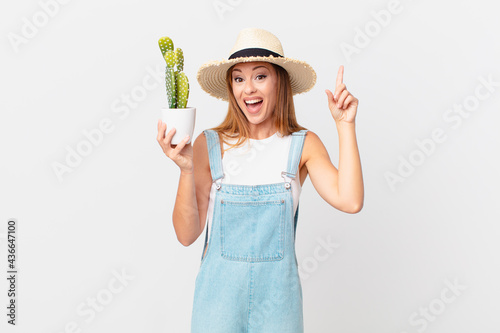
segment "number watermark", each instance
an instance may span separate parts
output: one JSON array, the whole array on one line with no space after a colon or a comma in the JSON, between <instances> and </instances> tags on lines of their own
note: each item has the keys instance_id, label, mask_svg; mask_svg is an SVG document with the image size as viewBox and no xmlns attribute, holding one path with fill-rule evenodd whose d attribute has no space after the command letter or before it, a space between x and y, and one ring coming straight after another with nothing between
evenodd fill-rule
<instances>
[{"instance_id":1,"label":"number watermark","mask_svg":"<svg viewBox=\"0 0 500 333\"><path fill-rule=\"evenodd\" d=\"M7 292L8 300L6 310L7 308L7 322L12 325L16 325L16 321L18 305L16 296L18 292L18 288L17 284L18 276L17 253L18 249L17 242L17 229L18 223L17 219L9 219L7 222L7 230L6 234L7 238L7 282Z\"/></svg>"}]
</instances>

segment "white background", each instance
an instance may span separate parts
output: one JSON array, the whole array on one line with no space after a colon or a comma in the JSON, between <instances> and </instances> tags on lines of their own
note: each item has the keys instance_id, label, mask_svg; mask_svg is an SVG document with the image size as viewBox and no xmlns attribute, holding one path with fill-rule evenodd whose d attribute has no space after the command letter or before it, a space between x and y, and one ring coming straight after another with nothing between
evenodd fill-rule
<instances>
[{"instance_id":1,"label":"white background","mask_svg":"<svg viewBox=\"0 0 500 333\"><path fill-rule=\"evenodd\" d=\"M305 332L379 333L450 332L500 332L499 212L498 169L500 84L500 53L496 2L488 1L457 1L401 0L387 25L378 24L374 14L388 9L390 1L287 1L237 0L168 2L147 0L32 1L2 2L0 10L1 31L0 94L0 268L7 271L5 230L9 218L18 219L18 303L16 328L6 324L7 285L5 277L0 284L1 332L189 332L194 286L205 234L187 248L177 241L171 218L179 174L178 167L164 155L156 140L159 109L167 104L164 84L153 79L150 73L157 71L161 82L165 64L156 41L168 35L185 53L185 71L192 85L188 105L197 107L195 138L205 129L221 123L228 105L203 92L195 78L199 66L210 60L227 58L240 29L248 27L266 28L280 38L287 56L308 61L318 73L317 85L310 92L295 97L298 122L320 136L334 164L338 167L338 135L327 105L325 89L333 89L339 65L345 65L344 80L349 91L360 100L356 128L365 185L365 204L360 214L345 214L328 205L317 193L308 177L302 192L296 246L304 296ZM66 165L67 151L89 143L83 132L95 130L107 118L112 127L78 164L58 178L54 164ZM438 128L447 139L420 149L415 141L427 142ZM338 247L321 262L326 250L317 248L329 240ZM404 174L402 162L414 161L413 171ZM402 178L391 186L386 176L389 172ZM358 48L350 57L341 49L347 45ZM495 82L490 92L481 82L481 78ZM360 34L369 29L368 43L362 44ZM470 108L461 115L453 111L454 106ZM126 282L118 283L114 275L127 274ZM458 284L462 289L451 291L448 284Z\"/></svg>"}]
</instances>

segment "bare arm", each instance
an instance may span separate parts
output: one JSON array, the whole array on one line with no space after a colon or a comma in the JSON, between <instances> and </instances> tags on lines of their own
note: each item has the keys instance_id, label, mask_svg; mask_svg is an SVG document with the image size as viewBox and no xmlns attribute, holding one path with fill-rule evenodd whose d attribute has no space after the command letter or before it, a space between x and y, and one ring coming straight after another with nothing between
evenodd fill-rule
<instances>
[{"instance_id":1,"label":"bare arm","mask_svg":"<svg viewBox=\"0 0 500 333\"><path fill-rule=\"evenodd\" d=\"M193 148L193 156L194 172L189 174L181 171L176 199L172 217L174 226L178 239L183 245L188 246L195 242L204 229L206 223L206 219L211 185L211 177L205 136L202 132L195 141Z\"/></svg>"},{"instance_id":2,"label":"bare arm","mask_svg":"<svg viewBox=\"0 0 500 333\"><path fill-rule=\"evenodd\" d=\"M181 244L188 246L194 242L201 233L199 211L196 197L195 178L193 173L185 173L181 170L178 186L174 209L173 210L172 219L175 231L178 239Z\"/></svg>"},{"instance_id":3,"label":"bare arm","mask_svg":"<svg viewBox=\"0 0 500 333\"><path fill-rule=\"evenodd\" d=\"M175 132L171 130L167 135L163 136L166 128L164 123L159 128L158 140L166 155L174 161L180 168L180 174L176 198L172 216L172 219L177 238L181 244L188 246L195 242L204 229L209 199L211 183L211 177L205 136L202 132L194 142L194 146L186 145L185 140L174 147L169 144Z\"/></svg>"},{"instance_id":4,"label":"bare arm","mask_svg":"<svg viewBox=\"0 0 500 333\"><path fill-rule=\"evenodd\" d=\"M348 92L343 81L344 66L340 66L337 77L335 95L326 89L330 111L335 121L339 137L339 166L338 171L330 160L328 153L318 136L312 132L307 134L304 149L308 152L305 163L313 185L323 199L335 208L348 213L357 213L362 209L364 200L364 189L360 158L357 143L355 129L355 119L358 103L358 99Z\"/></svg>"},{"instance_id":5,"label":"bare arm","mask_svg":"<svg viewBox=\"0 0 500 333\"><path fill-rule=\"evenodd\" d=\"M339 153L338 186L338 190L340 202L344 203L350 209L349 213L357 213L362 209L364 200L364 188L361 165L357 143L355 129L355 122L351 123L337 123L337 129L339 136Z\"/></svg>"},{"instance_id":6,"label":"bare arm","mask_svg":"<svg viewBox=\"0 0 500 333\"><path fill-rule=\"evenodd\" d=\"M337 126L339 134L339 170L331 162L328 152L318 136L313 131L308 131L304 145L304 152L307 152L305 164L312 183L319 195L328 203L337 209L347 213L356 213L360 211L363 205L364 189L360 161L353 124L352 128L347 127Z\"/></svg>"}]
</instances>

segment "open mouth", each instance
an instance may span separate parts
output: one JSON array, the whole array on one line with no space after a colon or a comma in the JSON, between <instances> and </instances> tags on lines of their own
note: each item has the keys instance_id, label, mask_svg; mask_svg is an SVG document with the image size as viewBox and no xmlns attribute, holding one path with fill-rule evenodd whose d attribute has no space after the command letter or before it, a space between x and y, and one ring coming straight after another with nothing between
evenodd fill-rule
<instances>
[{"instance_id":1,"label":"open mouth","mask_svg":"<svg viewBox=\"0 0 500 333\"><path fill-rule=\"evenodd\" d=\"M263 100L261 99L257 99L253 100L245 101L245 103L249 112L253 113L257 113L260 109L263 103Z\"/></svg>"}]
</instances>

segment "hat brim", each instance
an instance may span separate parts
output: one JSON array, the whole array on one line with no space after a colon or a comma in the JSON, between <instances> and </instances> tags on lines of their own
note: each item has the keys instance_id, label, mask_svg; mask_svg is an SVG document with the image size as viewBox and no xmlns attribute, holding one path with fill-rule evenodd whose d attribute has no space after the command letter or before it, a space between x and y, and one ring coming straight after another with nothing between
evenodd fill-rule
<instances>
[{"instance_id":1,"label":"hat brim","mask_svg":"<svg viewBox=\"0 0 500 333\"><path fill-rule=\"evenodd\" d=\"M273 63L282 67L288 72L293 95L307 92L312 89L316 82L316 73L310 65L303 61L286 57L276 57L270 56L266 57L258 56L250 56L252 57L238 58L227 60L218 60L207 62L200 67L197 74L197 79L202 89L209 94L214 97L225 101L229 100L227 93L226 78L227 70L236 63L261 61L266 62Z\"/></svg>"}]
</instances>

